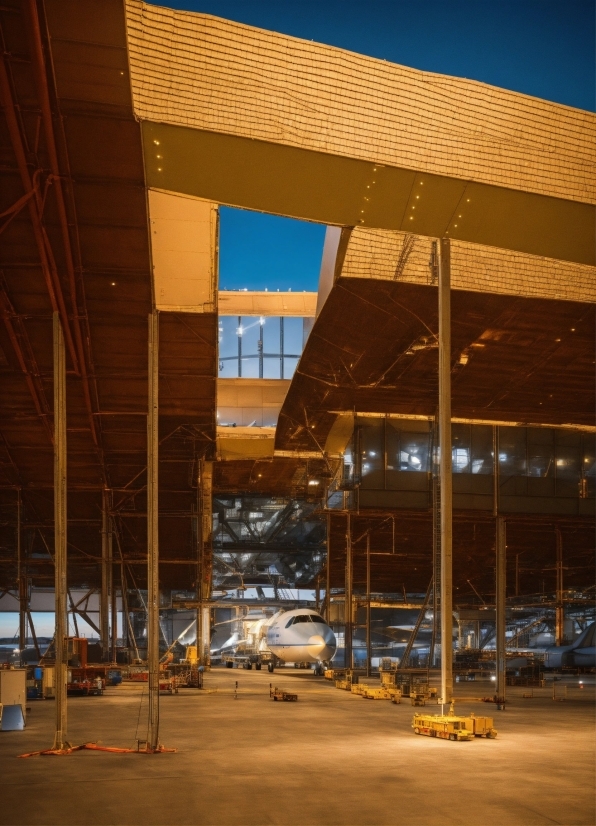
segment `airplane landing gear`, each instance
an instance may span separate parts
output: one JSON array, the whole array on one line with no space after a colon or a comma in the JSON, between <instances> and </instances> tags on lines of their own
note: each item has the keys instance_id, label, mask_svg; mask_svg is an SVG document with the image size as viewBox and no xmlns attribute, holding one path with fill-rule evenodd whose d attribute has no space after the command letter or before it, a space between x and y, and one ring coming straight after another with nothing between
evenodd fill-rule
<instances>
[{"instance_id":1,"label":"airplane landing gear","mask_svg":"<svg viewBox=\"0 0 596 826\"><path fill-rule=\"evenodd\" d=\"M267 665L267 666L269 673L273 673L274 671L274 664L273 662L269 662Z\"/></svg>"}]
</instances>

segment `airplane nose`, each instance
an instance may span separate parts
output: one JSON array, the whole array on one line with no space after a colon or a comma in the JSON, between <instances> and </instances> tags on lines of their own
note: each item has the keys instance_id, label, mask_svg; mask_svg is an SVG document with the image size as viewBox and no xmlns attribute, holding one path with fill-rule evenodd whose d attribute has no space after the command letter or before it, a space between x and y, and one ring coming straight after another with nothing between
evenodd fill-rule
<instances>
[{"instance_id":1,"label":"airplane nose","mask_svg":"<svg viewBox=\"0 0 596 826\"><path fill-rule=\"evenodd\" d=\"M308 643L308 652L313 658L323 662L329 660L334 656L336 649L335 637L332 633L326 634L325 638L321 635L314 635L309 638Z\"/></svg>"}]
</instances>

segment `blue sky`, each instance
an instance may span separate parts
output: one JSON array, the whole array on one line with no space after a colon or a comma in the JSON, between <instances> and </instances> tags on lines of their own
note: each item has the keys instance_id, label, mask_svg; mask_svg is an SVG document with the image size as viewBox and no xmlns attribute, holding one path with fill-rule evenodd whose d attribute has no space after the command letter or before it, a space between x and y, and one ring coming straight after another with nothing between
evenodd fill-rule
<instances>
[{"instance_id":1,"label":"blue sky","mask_svg":"<svg viewBox=\"0 0 596 826\"><path fill-rule=\"evenodd\" d=\"M590 0L399 0L264 0L162 0L161 5L206 13L355 51L420 69L469 78L579 108L595 111L596 79L596 3ZM221 208L221 232L220 286L230 288L316 290L324 233L320 226L269 216Z\"/></svg>"}]
</instances>

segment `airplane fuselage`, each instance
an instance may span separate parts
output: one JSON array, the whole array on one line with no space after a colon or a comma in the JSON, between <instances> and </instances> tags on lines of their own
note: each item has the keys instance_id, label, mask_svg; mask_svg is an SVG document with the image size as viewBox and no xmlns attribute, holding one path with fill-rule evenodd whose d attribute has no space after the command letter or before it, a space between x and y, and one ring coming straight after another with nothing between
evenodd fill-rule
<instances>
[{"instance_id":1,"label":"airplane fuselage","mask_svg":"<svg viewBox=\"0 0 596 826\"><path fill-rule=\"evenodd\" d=\"M336 652L336 640L333 631L315 610L299 608L274 616L267 630L266 640L268 649L279 659L285 662L317 663L330 661Z\"/></svg>"}]
</instances>

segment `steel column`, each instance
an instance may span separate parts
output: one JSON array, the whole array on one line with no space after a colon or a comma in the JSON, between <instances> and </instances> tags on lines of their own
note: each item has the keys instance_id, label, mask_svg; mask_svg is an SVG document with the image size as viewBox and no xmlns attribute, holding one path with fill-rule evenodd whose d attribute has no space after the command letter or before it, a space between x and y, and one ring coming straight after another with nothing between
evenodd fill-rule
<instances>
[{"instance_id":1,"label":"steel column","mask_svg":"<svg viewBox=\"0 0 596 826\"><path fill-rule=\"evenodd\" d=\"M563 583L563 555L562 538L560 528L555 528L556 546L556 591L555 614L555 644L560 646L565 644L564 618Z\"/></svg>"},{"instance_id":2,"label":"steel column","mask_svg":"<svg viewBox=\"0 0 596 826\"><path fill-rule=\"evenodd\" d=\"M367 531L366 544L366 649L367 655L366 672L366 676L370 676L371 670L371 585L371 558L370 533Z\"/></svg>"},{"instance_id":3,"label":"steel column","mask_svg":"<svg viewBox=\"0 0 596 826\"><path fill-rule=\"evenodd\" d=\"M26 634L28 599L28 588L26 568L23 563L22 550L22 501L20 487L17 491L17 529L16 533L17 547L17 571L18 587L19 609L19 651L21 665L23 662L23 652L26 646L27 632Z\"/></svg>"},{"instance_id":4,"label":"steel column","mask_svg":"<svg viewBox=\"0 0 596 826\"><path fill-rule=\"evenodd\" d=\"M212 502L213 462L202 459L200 463L199 482L200 528L200 556L198 589L199 605L197 616L197 652L200 665L210 665L210 604L212 580L213 556L213 529Z\"/></svg>"},{"instance_id":5,"label":"steel column","mask_svg":"<svg viewBox=\"0 0 596 826\"><path fill-rule=\"evenodd\" d=\"M440 241L439 266L439 403L440 479L440 542L441 564L440 600L441 612L441 703L451 703L453 694L452 649L452 472L451 419L451 301L450 268L450 241L443 239Z\"/></svg>"},{"instance_id":6,"label":"steel column","mask_svg":"<svg viewBox=\"0 0 596 826\"><path fill-rule=\"evenodd\" d=\"M55 644L56 660L55 669L56 691L56 728L53 748L59 750L67 748L67 695L66 691L67 669L67 647L68 622L67 589L67 491L66 410L66 378L64 338L59 313L54 311L53 318L54 447L54 505L55 541L54 554L55 576Z\"/></svg>"},{"instance_id":7,"label":"steel column","mask_svg":"<svg viewBox=\"0 0 596 826\"><path fill-rule=\"evenodd\" d=\"M330 596L331 574L331 543L330 539L331 521L330 514L327 512L326 523L327 532L326 539L326 580L325 603L325 620L330 626Z\"/></svg>"},{"instance_id":8,"label":"steel column","mask_svg":"<svg viewBox=\"0 0 596 826\"><path fill-rule=\"evenodd\" d=\"M159 743L159 559L158 536L158 416L159 317L156 310L148 316L148 406L147 429L147 527L148 552L147 643L149 681L149 750L157 750Z\"/></svg>"},{"instance_id":9,"label":"steel column","mask_svg":"<svg viewBox=\"0 0 596 826\"><path fill-rule=\"evenodd\" d=\"M346 558L345 581L344 622L345 629L344 634L345 668L353 668L352 647L353 623L353 599L352 595L353 583L353 571L351 523L351 515L348 511L347 517L346 538Z\"/></svg>"},{"instance_id":10,"label":"steel column","mask_svg":"<svg viewBox=\"0 0 596 826\"><path fill-rule=\"evenodd\" d=\"M110 625L109 616L110 596L112 588L112 542L109 492L105 489L102 494L102 555L101 578L100 607L100 620L102 655L103 661L108 661L110 654Z\"/></svg>"},{"instance_id":11,"label":"steel column","mask_svg":"<svg viewBox=\"0 0 596 826\"><path fill-rule=\"evenodd\" d=\"M496 657L496 690L498 703L502 704L505 699L506 651L506 525L504 517L498 516L496 522Z\"/></svg>"}]
</instances>

